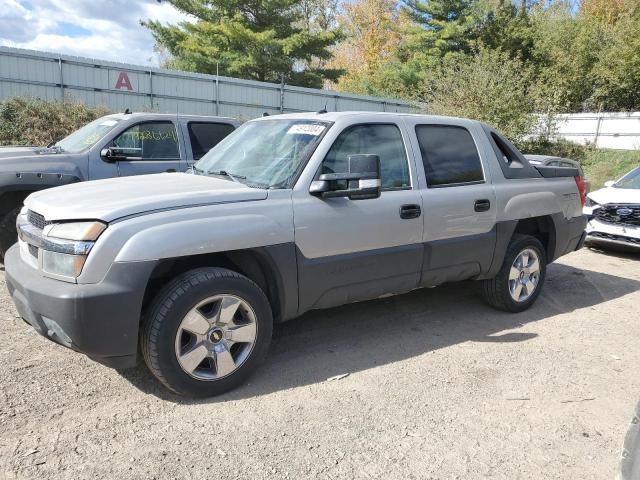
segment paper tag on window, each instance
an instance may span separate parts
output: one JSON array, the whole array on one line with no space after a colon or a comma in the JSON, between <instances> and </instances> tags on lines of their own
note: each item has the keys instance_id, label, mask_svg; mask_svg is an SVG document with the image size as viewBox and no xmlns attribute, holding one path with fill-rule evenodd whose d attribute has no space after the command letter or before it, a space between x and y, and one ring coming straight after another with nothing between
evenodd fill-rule
<instances>
[{"instance_id":1,"label":"paper tag on window","mask_svg":"<svg viewBox=\"0 0 640 480\"><path fill-rule=\"evenodd\" d=\"M325 127L324 125L314 124L298 124L291 126L287 133L288 134L300 134L316 136L320 135L324 131Z\"/></svg>"},{"instance_id":2,"label":"paper tag on window","mask_svg":"<svg viewBox=\"0 0 640 480\"><path fill-rule=\"evenodd\" d=\"M117 121L113 120L106 120L99 124L102 126L113 126L117 124Z\"/></svg>"}]
</instances>

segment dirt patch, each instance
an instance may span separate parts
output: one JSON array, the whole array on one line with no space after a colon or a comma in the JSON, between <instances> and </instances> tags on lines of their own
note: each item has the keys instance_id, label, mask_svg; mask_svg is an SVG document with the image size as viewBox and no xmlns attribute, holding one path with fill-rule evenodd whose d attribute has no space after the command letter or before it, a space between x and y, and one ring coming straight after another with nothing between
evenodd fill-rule
<instances>
[{"instance_id":1,"label":"dirt patch","mask_svg":"<svg viewBox=\"0 0 640 480\"><path fill-rule=\"evenodd\" d=\"M581 250L550 266L544 292L532 310L516 315L496 312L482 303L473 282L417 291L407 295L311 313L279 327L267 362L246 385L226 395L207 401L188 401L167 393L143 368L118 373L41 338L17 317L4 287L4 273L0 270L0 478L205 478L397 478L499 478L600 479L614 476L627 426L640 395L640 327L640 258Z\"/></svg>"}]
</instances>

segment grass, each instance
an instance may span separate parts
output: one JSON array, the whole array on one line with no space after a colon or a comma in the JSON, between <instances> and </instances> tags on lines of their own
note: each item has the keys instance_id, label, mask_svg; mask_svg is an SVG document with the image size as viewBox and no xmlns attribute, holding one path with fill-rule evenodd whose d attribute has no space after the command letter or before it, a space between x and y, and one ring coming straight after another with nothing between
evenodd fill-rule
<instances>
[{"instance_id":1,"label":"grass","mask_svg":"<svg viewBox=\"0 0 640 480\"><path fill-rule=\"evenodd\" d=\"M591 181L591 189L594 190L601 188L606 181L617 179L634 168L640 166L640 151L613 150L601 149L589 149L580 161L585 172L585 176Z\"/></svg>"}]
</instances>

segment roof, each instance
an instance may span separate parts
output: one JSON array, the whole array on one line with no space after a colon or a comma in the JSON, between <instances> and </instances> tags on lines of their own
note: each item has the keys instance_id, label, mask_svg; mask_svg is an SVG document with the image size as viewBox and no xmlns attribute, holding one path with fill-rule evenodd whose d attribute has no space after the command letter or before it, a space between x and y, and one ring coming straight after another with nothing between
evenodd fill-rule
<instances>
[{"instance_id":1,"label":"roof","mask_svg":"<svg viewBox=\"0 0 640 480\"><path fill-rule=\"evenodd\" d=\"M106 115L108 117L114 117L123 120L132 118L155 119L173 119L177 118L182 119L206 121L223 121L238 124L238 120L229 117L202 115L195 115L179 114L167 113L145 112L133 112L131 113L117 113Z\"/></svg>"},{"instance_id":2,"label":"roof","mask_svg":"<svg viewBox=\"0 0 640 480\"><path fill-rule=\"evenodd\" d=\"M440 121L448 119L458 121L477 122L479 121L463 118L417 114L397 112L354 111L342 111L340 112L328 112L324 113L314 112L290 113L284 114L272 115L255 119L253 121L259 121L273 119L293 120L297 119L327 121L336 121L347 118L355 118L363 116L388 117L416 117L427 121L431 120L433 121L437 120Z\"/></svg>"}]
</instances>

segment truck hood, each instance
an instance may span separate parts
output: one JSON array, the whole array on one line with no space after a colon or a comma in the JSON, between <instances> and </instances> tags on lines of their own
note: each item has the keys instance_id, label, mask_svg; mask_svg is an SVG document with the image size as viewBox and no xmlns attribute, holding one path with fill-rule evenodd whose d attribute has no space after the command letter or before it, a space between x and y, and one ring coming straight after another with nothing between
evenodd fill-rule
<instances>
[{"instance_id":1,"label":"truck hood","mask_svg":"<svg viewBox=\"0 0 640 480\"><path fill-rule=\"evenodd\" d=\"M217 178L181 173L163 173L159 174L128 177L77 183L34 193L26 199L25 204L29 209L43 215L47 221L93 219L109 222L119 218L164 209L171 209L210 204L263 200L267 198L267 190L252 188L242 184Z\"/></svg>"},{"instance_id":2,"label":"truck hood","mask_svg":"<svg viewBox=\"0 0 640 480\"><path fill-rule=\"evenodd\" d=\"M0 159L6 158L17 157L31 157L43 155L59 155L62 153L55 149L50 149L45 147L27 146L7 146L5 147L0 147Z\"/></svg>"},{"instance_id":3,"label":"truck hood","mask_svg":"<svg viewBox=\"0 0 640 480\"><path fill-rule=\"evenodd\" d=\"M600 205L611 204L640 204L640 189L629 189L610 187L606 187L587 194L589 195L587 196Z\"/></svg>"}]
</instances>

